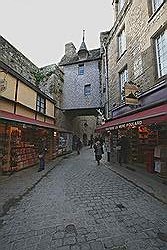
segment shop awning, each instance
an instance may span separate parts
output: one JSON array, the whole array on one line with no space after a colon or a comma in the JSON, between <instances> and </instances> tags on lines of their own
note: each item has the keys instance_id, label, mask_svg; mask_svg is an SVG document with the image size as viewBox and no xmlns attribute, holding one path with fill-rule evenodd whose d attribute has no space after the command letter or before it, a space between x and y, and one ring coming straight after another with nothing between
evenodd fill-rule
<instances>
[{"instance_id":1,"label":"shop awning","mask_svg":"<svg viewBox=\"0 0 167 250\"><path fill-rule=\"evenodd\" d=\"M96 128L96 130L97 132L103 130L112 129L116 129L126 127L127 124L136 125L144 124L159 123L165 121L167 121L167 104L162 104L162 105L149 109L137 112L131 115L126 116L114 119L111 121L106 122L106 123L101 126Z\"/></svg>"},{"instance_id":2,"label":"shop awning","mask_svg":"<svg viewBox=\"0 0 167 250\"><path fill-rule=\"evenodd\" d=\"M0 119L4 119L16 122L19 122L32 125L36 125L37 126L49 128L56 129L56 125L55 127L54 124L50 124L46 122L44 122L30 118L19 115L18 115L8 112L0 110Z\"/></svg>"}]
</instances>

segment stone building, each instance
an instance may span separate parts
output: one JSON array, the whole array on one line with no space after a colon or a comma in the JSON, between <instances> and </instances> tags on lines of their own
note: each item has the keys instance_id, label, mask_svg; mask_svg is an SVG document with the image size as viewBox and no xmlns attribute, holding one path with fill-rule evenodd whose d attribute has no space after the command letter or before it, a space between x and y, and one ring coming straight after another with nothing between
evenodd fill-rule
<instances>
[{"instance_id":1,"label":"stone building","mask_svg":"<svg viewBox=\"0 0 167 250\"><path fill-rule=\"evenodd\" d=\"M38 70L38 67L34 64L19 51L11 44L5 39L1 36L0 37L0 61L7 65L12 69L23 77L28 81L35 85L36 83L36 79L35 74Z\"/></svg>"},{"instance_id":2,"label":"stone building","mask_svg":"<svg viewBox=\"0 0 167 250\"><path fill-rule=\"evenodd\" d=\"M77 52L73 43L71 42L65 45L65 54L61 60L59 64L63 69L64 74L63 97L63 108L65 112L66 116L70 116L70 118L73 124L74 132L84 140L83 137L87 138L88 141L90 136L93 133L96 125L97 115L97 111L101 106L101 94L100 73L100 69L101 65L100 60L100 49L88 50L85 43L83 35L83 40L80 47Z\"/></svg>"},{"instance_id":3,"label":"stone building","mask_svg":"<svg viewBox=\"0 0 167 250\"><path fill-rule=\"evenodd\" d=\"M63 92L62 94L64 79L64 75L61 69L55 64L44 66L46 67L39 68L34 64L19 51L5 39L1 35L0 40L0 58L1 64L6 65L10 69L11 69L18 74L27 81L41 91L50 98L54 100L55 106L56 107L55 112L55 120L57 127L68 130L70 129L70 125L67 120L63 112L62 113L62 108Z\"/></svg>"},{"instance_id":4,"label":"stone building","mask_svg":"<svg viewBox=\"0 0 167 250\"><path fill-rule=\"evenodd\" d=\"M0 37L0 170L5 172L19 170L38 163L38 152L39 148L43 143L48 148L46 159L51 159L60 153L69 152L72 150L72 134L69 130L69 125L61 108L62 98L63 72L55 65L48 66L40 69L36 66L21 53L2 37Z\"/></svg>"},{"instance_id":5,"label":"stone building","mask_svg":"<svg viewBox=\"0 0 167 250\"><path fill-rule=\"evenodd\" d=\"M108 66L107 73L109 87L108 92L109 98L108 102L109 106L109 117L112 117L112 109L124 104L123 91L124 93L124 82L131 81L140 87L140 92L143 93L156 85L162 83L167 71L165 55L165 50L161 56L159 50L163 45L163 40L165 40L167 29L166 31L167 2L162 0L160 1L154 0L150 1L128 0L122 0L118 1L113 1L113 4L115 12L115 22L108 35L107 39L104 43L107 56ZM104 33L101 33L101 40L104 40ZM159 57L162 56L162 59Z\"/></svg>"},{"instance_id":6,"label":"stone building","mask_svg":"<svg viewBox=\"0 0 167 250\"><path fill-rule=\"evenodd\" d=\"M108 121L102 126L99 129L111 132L112 142L115 148L118 138L124 134L129 136L131 143L130 147L131 151L131 156L133 150L133 157L130 157L130 162L137 161L143 163L144 161L147 166L151 166L150 169L154 167L154 151L156 146L163 147L167 147L165 142L167 130L166 123L167 117L166 113L167 89L167 8L167 2L163 0L113 0L113 6L115 14L115 19L114 24L110 31L101 33L102 72L103 94L103 100L105 104L105 110ZM163 168L167 169L166 162L166 158L161 158ZM151 135L153 139L151 142ZM157 132L157 138L155 135Z\"/></svg>"}]
</instances>

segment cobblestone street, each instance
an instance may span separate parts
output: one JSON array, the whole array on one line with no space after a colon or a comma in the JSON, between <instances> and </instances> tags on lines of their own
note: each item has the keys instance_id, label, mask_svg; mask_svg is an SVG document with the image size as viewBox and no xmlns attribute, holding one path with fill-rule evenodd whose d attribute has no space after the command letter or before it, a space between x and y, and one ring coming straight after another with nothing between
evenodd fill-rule
<instances>
[{"instance_id":1,"label":"cobblestone street","mask_svg":"<svg viewBox=\"0 0 167 250\"><path fill-rule=\"evenodd\" d=\"M153 197L144 191L115 173L103 163L98 167L94 159L93 149L83 148L80 155L74 154L67 156L61 161L24 196L16 206L12 207L7 214L2 217L0 236L0 249L5 250L45 250L49 249L66 250L122 250L126 249L131 250L159 250L163 250L167 249L166 235L167 229L167 205Z\"/></svg>"}]
</instances>

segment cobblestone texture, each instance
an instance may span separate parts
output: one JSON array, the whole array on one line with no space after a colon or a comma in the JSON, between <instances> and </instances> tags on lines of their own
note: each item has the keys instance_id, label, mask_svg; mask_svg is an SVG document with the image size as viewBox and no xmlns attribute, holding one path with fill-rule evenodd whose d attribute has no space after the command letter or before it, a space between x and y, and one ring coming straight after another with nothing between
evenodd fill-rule
<instances>
[{"instance_id":1,"label":"cobblestone texture","mask_svg":"<svg viewBox=\"0 0 167 250\"><path fill-rule=\"evenodd\" d=\"M163 250L167 249L167 241L159 239L158 232L167 233L167 205L159 201L106 167L104 164L97 166L93 154L93 150L88 148L82 150L80 155L73 155L64 159L54 168L28 193L24 196L16 206L10 208L9 212L2 217L3 221L1 226L0 237L0 243L1 249L14 250L14 249L23 250L45 250L49 249L66 250L139 250Z\"/></svg>"}]
</instances>

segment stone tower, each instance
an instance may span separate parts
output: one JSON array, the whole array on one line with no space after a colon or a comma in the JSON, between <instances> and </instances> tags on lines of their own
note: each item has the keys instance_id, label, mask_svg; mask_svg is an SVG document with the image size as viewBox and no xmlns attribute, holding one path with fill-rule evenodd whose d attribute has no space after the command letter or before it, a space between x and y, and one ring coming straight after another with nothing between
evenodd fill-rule
<instances>
[{"instance_id":1,"label":"stone tower","mask_svg":"<svg viewBox=\"0 0 167 250\"><path fill-rule=\"evenodd\" d=\"M101 106L100 99L101 101L100 88L100 49L88 50L85 43L83 35L83 40L79 49L77 53L75 47L71 42L65 45L65 54L58 65L63 67L64 74L64 78L63 97L64 95L63 108L64 110L69 111L75 110L80 111L80 113L84 112L85 114L89 114Z\"/></svg>"},{"instance_id":2,"label":"stone tower","mask_svg":"<svg viewBox=\"0 0 167 250\"><path fill-rule=\"evenodd\" d=\"M63 69L64 74L63 97L63 108L66 114L74 118L76 126L76 121L77 117L81 118L78 120L82 120L82 126L84 127L84 131L89 128L89 123L88 126L83 125L88 123L87 121L88 116L92 116L94 120L93 123L93 127L95 127L96 123L97 109L101 108L101 95L100 72L100 50L99 48L91 50L88 50L85 41L85 35L83 31L83 39L80 46L78 51L76 51L74 44L71 42L65 45L65 54L61 60L59 64ZM94 133L94 128L91 127L90 133ZM78 129L78 131L82 131L83 129ZM85 115L87 118L83 118Z\"/></svg>"}]
</instances>

